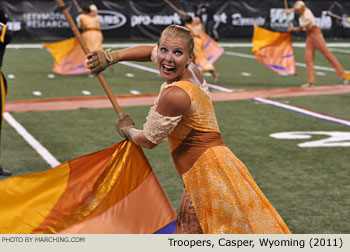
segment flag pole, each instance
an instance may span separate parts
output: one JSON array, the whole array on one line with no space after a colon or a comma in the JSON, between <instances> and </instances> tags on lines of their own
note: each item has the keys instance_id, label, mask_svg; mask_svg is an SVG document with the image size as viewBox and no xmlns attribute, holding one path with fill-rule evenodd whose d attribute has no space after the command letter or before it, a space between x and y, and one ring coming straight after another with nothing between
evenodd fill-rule
<instances>
[{"instance_id":1,"label":"flag pole","mask_svg":"<svg viewBox=\"0 0 350 252\"><path fill-rule=\"evenodd\" d=\"M78 11L78 12L82 12L82 10L77 1L78 0L73 0L73 2Z\"/></svg>"},{"instance_id":2,"label":"flag pole","mask_svg":"<svg viewBox=\"0 0 350 252\"><path fill-rule=\"evenodd\" d=\"M183 16L186 16L187 14L187 13L179 9L173 4L168 0L164 0L166 3L178 13Z\"/></svg>"},{"instance_id":3,"label":"flag pole","mask_svg":"<svg viewBox=\"0 0 350 252\"><path fill-rule=\"evenodd\" d=\"M88 48L83 40L79 31L66 6L63 1L64 0L56 0L61 10L65 16L73 32L79 43L85 54L85 55L89 53L90 52ZM104 77L101 72L97 74L97 76L107 95L113 107L118 115L120 119L124 119L124 115L112 92L109 87Z\"/></svg>"},{"instance_id":4,"label":"flag pole","mask_svg":"<svg viewBox=\"0 0 350 252\"><path fill-rule=\"evenodd\" d=\"M350 18L347 19L333 13L329 11L327 13L328 15L333 17L339 20L345 21L350 23Z\"/></svg>"},{"instance_id":5,"label":"flag pole","mask_svg":"<svg viewBox=\"0 0 350 252\"><path fill-rule=\"evenodd\" d=\"M287 27L288 29L290 25L289 17L288 19L288 14L286 13ZM287 0L284 0L285 9L287 10L288 8L288 4Z\"/></svg>"}]
</instances>

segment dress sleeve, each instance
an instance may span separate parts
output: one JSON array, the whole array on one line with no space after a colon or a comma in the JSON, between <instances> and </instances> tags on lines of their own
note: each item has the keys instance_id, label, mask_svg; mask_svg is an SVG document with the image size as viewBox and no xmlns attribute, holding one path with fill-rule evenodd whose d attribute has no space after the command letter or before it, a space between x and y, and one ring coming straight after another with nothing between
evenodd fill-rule
<instances>
[{"instance_id":1,"label":"dress sleeve","mask_svg":"<svg viewBox=\"0 0 350 252\"><path fill-rule=\"evenodd\" d=\"M150 141L155 144L160 144L174 129L180 121L182 117L182 115L173 117L165 116L162 115L156 111L156 105L152 106L147 117L146 118L146 123L144 124L143 131L146 138Z\"/></svg>"}]
</instances>

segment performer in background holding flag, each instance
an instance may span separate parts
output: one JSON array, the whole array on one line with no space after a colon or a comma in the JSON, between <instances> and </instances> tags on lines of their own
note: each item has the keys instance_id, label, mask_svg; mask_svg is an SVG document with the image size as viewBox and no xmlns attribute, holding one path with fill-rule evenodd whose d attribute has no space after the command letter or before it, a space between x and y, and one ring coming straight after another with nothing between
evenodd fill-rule
<instances>
[{"instance_id":1,"label":"performer in background holding flag","mask_svg":"<svg viewBox=\"0 0 350 252\"><path fill-rule=\"evenodd\" d=\"M6 47L6 45L11 41L12 35L11 37L11 33L7 28L6 24L7 22L7 18L4 12L0 9L0 98L1 96L0 107L1 118L0 125L0 161L1 163L1 135L3 120L3 116L5 101L5 97L7 93L7 82L5 77L2 71L2 67L3 59ZM0 163L0 177L1 176L10 176L12 175L11 171L6 170L2 168Z\"/></svg>"},{"instance_id":2,"label":"performer in background holding flag","mask_svg":"<svg viewBox=\"0 0 350 252\"><path fill-rule=\"evenodd\" d=\"M344 84L347 84L350 80L350 74L348 73L346 74L343 68L339 62L328 48L324 38L322 32L316 23L315 17L309 8L308 9L303 1L297 1L294 6L294 8L286 9L286 15L294 11L301 16L299 20L301 26L297 27L292 27L288 30L297 32L306 31L307 35L305 51L305 61L307 69L308 83L301 86L307 87L311 87L315 85L315 81L314 58L316 49L320 51L327 59L331 64L335 70L337 74L340 79L344 80Z\"/></svg>"},{"instance_id":3,"label":"performer in background holding flag","mask_svg":"<svg viewBox=\"0 0 350 252\"><path fill-rule=\"evenodd\" d=\"M191 32L193 36L194 42L194 57L193 61L202 72L210 72L214 79L214 83L217 83L219 75L216 72L216 70L213 64L221 55L224 51L223 48L218 45L215 40L208 36L204 31L203 25L198 17L193 18L185 12L179 9L173 4L168 0L164 0L168 5L181 15L181 18L185 25Z\"/></svg>"},{"instance_id":4,"label":"performer in background holding flag","mask_svg":"<svg viewBox=\"0 0 350 252\"><path fill-rule=\"evenodd\" d=\"M225 233L229 234L258 233L270 233L274 234L291 233L280 216L261 191L242 162L227 148L221 137L210 95L200 72L192 62L194 44L192 35L189 29L182 26L170 25L162 33L157 46L146 45L129 48L117 51L96 51L87 55L89 68L96 73L119 61L139 61L152 60L157 66L161 76L165 81L160 89L159 95L149 112L142 130L136 129L133 121L129 115L117 121L116 126L120 135L145 148L154 148L167 137L176 168L184 183L184 189L177 219L176 233L204 233L208 234Z\"/></svg>"},{"instance_id":5,"label":"performer in background holding flag","mask_svg":"<svg viewBox=\"0 0 350 252\"><path fill-rule=\"evenodd\" d=\"M198 8L196 12L196 16L200 17L203 24L204 24L205 28L205 32L211 37L215 39L215 41L218 41L219 39L219 35L216 29L215 30L215 25L214 16L216 13L215 9L212 4L211 1L207 0L204 1L198 5ZM203 22L203 19L205 19L205 22Z\"/></svg>"},{"instance_id":6,"label":"performer in background holding flag","mask_svg":"<svg viewBox=\"0 0 350 252\"><path fill-rule=\"evenodd\" d=\"M214 79L214 83L217 83L219 75L216 72L216 70L213 64L209 61L208 60L205 54L205 43L201 37L201 33L204 33L203 30L202 24L199 18L197 16L193 19L190 15L186 15L181 17L185 25L191 32L194 40L194 61L202 72L210 72L212 75Z\"/></svg>"},{"instance_id":7,"label":"performer in background holding flag","mask_svg":"<svg viewBox=\"0 0 350 252\"><path fill-rule=\"evenodd\" d=\"M86 5L86 4L82 6L82 8L83 14L82 14L78 23L78 27L79 27L83 30L82 35L82 37L85 43L89 49L90 51L101 50L102 50L103 35L100 29L100 23L98 15L98 11L96 5L92 4L93 5Z\"/></svg>"},{"instance_id":8,"label":"performer in background holding flag","mask_svg":"<svg viewBox=\"0 0 350 252\"><path fill-rule=\"evenodd\" d=\"M85 57L83 52L76 38L75 37L67 39L61 41L50 43L42 43L51 53L55 60L54 66L52 70L56 73L66 75L72 75L90 73L89 69L85 66ZM79 27L83 30L82 35L83 39L90 51L98 50L102 50L103 35L100 29L100 24L96 6L94 5L85 4L80 8L75 0L76 7L82 14L79 20ZM90 78L93 75L89 75Z\"/></svg>"}]
</instances>

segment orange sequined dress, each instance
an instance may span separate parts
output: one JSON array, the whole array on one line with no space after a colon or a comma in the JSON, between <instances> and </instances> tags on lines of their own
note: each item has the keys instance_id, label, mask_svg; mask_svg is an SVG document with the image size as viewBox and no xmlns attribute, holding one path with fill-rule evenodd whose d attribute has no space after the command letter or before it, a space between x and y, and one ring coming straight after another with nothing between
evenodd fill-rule
<instances>
[{"instance_id":1,"label":"orange sequined dress","mask_svg":"<svg viewBox=\"0 0 350 252\"><path fill-rule=\"evenodd\" d=\"M184 113L180 121L168 138L169 144L176 168L184 182L185 188L178 217L177 233L201 233L216 234L220 233L235 234L253 233L258 234L273 233L271 234L291 233L280 216L264 195L244 165L225 145L221 138L213 106L209 94L200 87L190 82L184 81L174 82L171 86L176 86L184 90L189 96L191 100L190 108Z\"/></svg>"}]
</instances>

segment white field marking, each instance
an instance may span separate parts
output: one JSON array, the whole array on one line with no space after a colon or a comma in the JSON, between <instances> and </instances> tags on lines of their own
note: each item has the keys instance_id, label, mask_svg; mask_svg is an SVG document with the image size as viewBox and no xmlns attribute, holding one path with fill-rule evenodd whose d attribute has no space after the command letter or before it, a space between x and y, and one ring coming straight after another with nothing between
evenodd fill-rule
<instances>
[{"instance_id":1,"label":"white field marking","mask_svg":"<svg viewBox=\"0 0 350 252\"><path fill-rule=\"evenodd\" d=\"M156 69L155 69L148 67L133 63L124 61L119 62L117 63L120 64L135 68L149 72L159 74L159 71Z\"/></svg>"},{"instance_id":2,"label":"white field marking","mask_svg":"<svg viewBox=\"0 0 350 252\"><path fill-rule=\"evenodd\" d=\"M326 43L327 47L333 47L348 48L350 47L350 43L339 43L330 42ZM306 44L307 43L301 42L295 42L297 43L292 43L293 47L298 47L305 48Z\"/></svg>"},{"instance_id":3,"label":"white field marking","mask_svg":"<svg viewBox=\"0 0 350 252\"><path fill-rule=\"evenodd\" d=\"M335 52L337 52L349 54L350 52L350 50L342 49L330 48L329 47L330 51Z\"/></svg>"},{"instance_id":4,"label":"white field marking","mask_svg":"<svg viewBox=\"0 0 350 252\"><path fill-rule=\"evenodd\" d=\"M81 93L85 95L91 95L91 92L87 90L82 90Z\"/></svg>"},{"instance_id":5,"label":"white field marking","mask_svg":"<svg viewBox=\"0 0 350 252\"><path fill-rule=\"evenodd\" d=\"M34 150L52 167L56 167L56 166L60 165L60 162L43 146L20 124L7 112L5 112L4 115L5 120L15 129Z\"/></svg>"},{"instance_id":6,"label":"white field marking","mask_svg":"<svg viewBox=\"0 0 350 252\"><path fill-rule=\"evenodd\" d=\"M328 121L333 122L344 125L350 127L350 121L348 120L343 119L330 116L326 115L316 112L302 108L276 101L264 98L257 98L259 97L252 99L255 101L285 109L289 110L308 116Z\"/></svg>"},{"instance_id":7,"label":"white field marking","mask_svg":"<svg viewBox=\"0 0 350 252\"><path fill-rule=\"evenodd\" d=\"M156 69L148 67L133 63L129 62L121 61L123 62L118 62L118 64L122 64L131 67L146 71L157 74L159 75L159 71ZM207 83L208 87L209 87L216 90L226 92L231 92L236 90L227 88L212 84Z\"/></svg>"},{"instance_id":8,"label":"white field marking","mask_svg":"<svg viewBox=\"0 0 350 252\"><path fill-rule=\"evenodd\" d=\"M241 74L242 76L246 76L247 77L253 75L251 73L243 72Z\"/></svg>"},{"instance_id":9,"label":"white field marking","mask_svg":"<svg viewBox=\"0 0 350 252\"><path fill-rule=\"evenodd\" d=\"M36 96L40 96L43 94L39 91L33 91L32 94Z\"/></svg>"},{"instance_id":10,"label":"white field marking","mask_svg":"<svg viewBox=\"0 0 350 252\"><path fill-rule=\"evenodd\" d=\"M255 59L257 58L253 55L240 53L232 52L228 51L230 52L224 52L224 54L234 56L242 57L244 58ZM333 68L327 67L318 66L314 66L315 69L317 70L330 71L334 72L335 70ZM306 67L306 64L304 63L295 62L296 66L305 67Z\"/></svg>"},{"instance_id":11,"label":"white field marking","mask_svg":"<svg viewBox=\"0 0 350 252\"><path fill-rule=\"evenodd\" d=\"M131 73L126 73L126 76L131 78L136 76L134 75L136 74Z\"/></svg>"},{"instance_id":12,"label":"white field marking","mask_svg":"<svg viewBox=\"0 0 350 252\"><path fill-rule=\"evenodd\" d=\"M9 74L6 76L10 79L14 79L15 77L15 75L13 74Z\"/></svg>"},{"instance_id":13,"label":"white field marking","mask_svg":"<svg viewBox=\"0 0 350 252\"><path fill-rule=\"evenodd\" d=\"M323 72L318 72L317 70L316 75L321 76L325 76L327 74Z\"/></svg>"},{"instance_id":14,"label":"white field marking","mask_svg":"<svg viewBox=\"0 0 350 252\"><path fill-rule=\"evenodd\" d=\"M130 90L130 93L133 94L140 94L140 91L136 90Z\"/></svg>"},{"instance_id":15,"label":"white field marking","mask_svg":"<svg viewBox=\"0 0 350 252\"><path fill-rule=\"evenodd\" d=\"M247 54L239 53L228 51L229 52L224 52L224 54L235 56L246 58L252 59L256 59L255 55Z\"/></svg>"},{"instance_id":16,"label":"white field marking","mask_svg":"<svg viewBox=\"0 0 350 252\"><path fill-rule=\"evenodd\" d=\"M350 132L325 131L296 131L294 132L282 132L270 134L270 138L271 137L278 139L308 139L312 138L312 135L323 135L328 136L327 138L299 143L298 146L303 148L308 147L350 147Z\"/></svg>"},{"instance_id":17,"label":"white field marking","mask_svg":"<svg viewBox=\"0 0 350 252\"><path fill-rule=\"evenodd\" d=\"M335 72L335 70L334 69L330 67L326 67L320 66L315 65L314 68L314 69L318 70L327 71ZM306 69L306 65L305 63L301 63L297 62L296 63L295 62L296 66L305 67Z\"/></svg>"},{"instance_id":18,"label":"white field marking","mask_svg":"<svg viewBox=\"0 0 350 252\"><path fill-rule=\"evenodd\" d=\"M213 89L216 90L224 92L242 91L244 89L231 89L216 85L215 84L207 83L207 85L208 87Z\"/></svg>"},{"instance_id":19,"label":"white field marking","mask_svg":"<svg viewBox=\"0 0 350 252\"><path fill-rule=\"evenodd\" d=\"M156 45L156 41L155 43L121 43L103 44L104 49L105 48L123 48L135 46L140 45ZM5 48L18 49L30 49L34 48L39 49L47 49L41 44L10 44ZM229 43L221 42L218 44L222 47L231 48L240 48L238 47L247 48L252 48L252 43ZM350 43L334 43L330 42L325 44L329 47L344 48L348 48L350 47ZM297 43L293 43L293 47L299 47L303 48L305 47L305 43L301 42L295 42Z\"/></svg>"}]
</instances>

